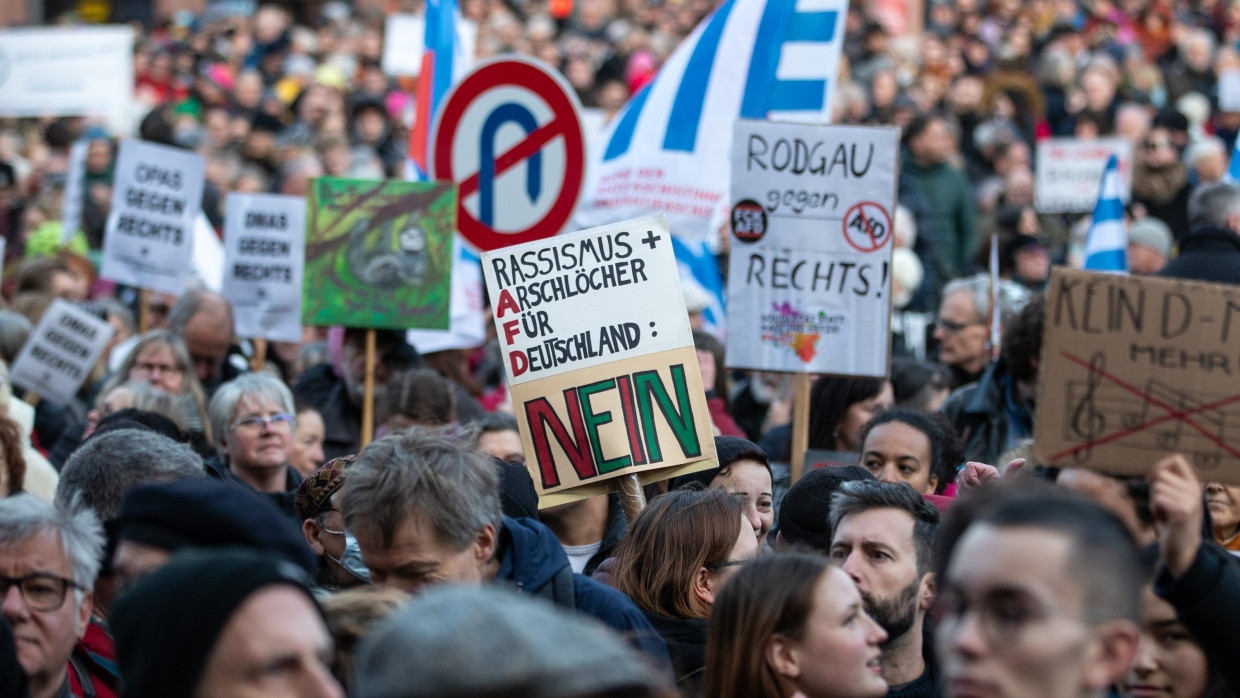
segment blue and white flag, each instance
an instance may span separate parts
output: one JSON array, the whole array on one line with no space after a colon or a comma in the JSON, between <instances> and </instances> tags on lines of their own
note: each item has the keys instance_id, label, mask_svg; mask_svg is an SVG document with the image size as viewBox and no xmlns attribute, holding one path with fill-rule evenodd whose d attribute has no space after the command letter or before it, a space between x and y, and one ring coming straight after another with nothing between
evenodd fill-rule
<instances>
[{"instance_id":1,"label":"blue and white flag","mask_svg":"<svg viewBox=\"0 0 1240 698\"><path fill-rule=\"evenodd\" d=\"M1117 159L1113 154L1108 161L1104 170L1090 228L1085 245L1083 268L1087 270L1120 273L1127 273L1127 235Z\"/></svg>"},{"instance_id":2,"label":"blue and white flag","mask_svg":"<svg viewBox=\"0 0 1240 698\"><path fill-rule=\"evenodd\" d=\"M1230 161L1226 172L1224 176L1224 181L1232 183L1240 182L1240 152L1240 137L1237 137Z\"/></svg>"}]
</instances>

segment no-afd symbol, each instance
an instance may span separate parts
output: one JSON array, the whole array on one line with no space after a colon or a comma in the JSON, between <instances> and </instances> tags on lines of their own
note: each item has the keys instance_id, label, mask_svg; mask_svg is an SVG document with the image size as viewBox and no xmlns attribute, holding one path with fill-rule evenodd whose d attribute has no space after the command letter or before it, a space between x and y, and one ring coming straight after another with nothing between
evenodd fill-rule
<instances>
[{"instance_id":1,"label":"no-afd symbol","mask_svg":"<svg viewBox=\"0 0 1240 698\"><path fill-rule=\"evenodd\" d=\"M736 203L732 208L731 215L731 225L733 234L740 242L751 243L761 240L767 232L768 220L764 207L759 203L751 199L746 199Z\"/></svg>"},{"instance_id":2,"label":"no-afd symbol","mask_svg":"<svg viewBox=\"0 0 1240 698\"><path fill-rule=\"evenodd\" d=\"M455 86L444 101L437 120L431 157L435 179L458 183L458 229L469 242L485 252L559 234L568 223L581 192L585 173L585 150L578 99L558 72L533 59L507 57L480 66Z\"/></svg>"},{"instance_id":3,"label":"no-afd symbol","mask_svg":"<svg viewBox=\"0 0 1240 698\"><path fill-rule=\"evenodd\" d=\"M892 223L890 215L882 206L875 202L866 201L856 204L847 210L843 218L843 231L845 239L851 247L860 252L866 253L876 251L884 247L892 235Z\"/></svg>"}]
</instances>

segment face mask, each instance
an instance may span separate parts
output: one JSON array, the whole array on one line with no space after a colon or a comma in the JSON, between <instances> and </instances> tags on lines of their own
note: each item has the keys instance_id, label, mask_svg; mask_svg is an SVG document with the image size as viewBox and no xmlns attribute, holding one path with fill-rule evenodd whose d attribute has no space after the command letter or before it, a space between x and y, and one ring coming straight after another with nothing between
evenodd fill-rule
<instances>
[{"instance_id":1,"label":"face mask","mask_svg":"<svg viewBox=\"0 0 1240 698\"><path fill-rule=\"evenodd\" d=\"M344 552L339 559L332 557L330 553L324 551L324 556L335 562L353 577L366 583L371 583L370 572L363 563L361 558L360 547L353 535L345 533L346 545Z\"/></svg>"}]
</instances>

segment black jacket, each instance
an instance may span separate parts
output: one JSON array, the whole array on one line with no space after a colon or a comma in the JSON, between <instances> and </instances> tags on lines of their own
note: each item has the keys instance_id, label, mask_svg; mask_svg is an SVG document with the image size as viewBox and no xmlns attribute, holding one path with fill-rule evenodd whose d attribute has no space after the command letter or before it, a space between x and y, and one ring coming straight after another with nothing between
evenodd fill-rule
<instances>
[{"instance_id":1,"label":"black jacket","mask_svg":"<svg viewBox=\"0 0 1240 698\"><path fill-rule=\"evenodd\" d=\"M978 381L961 387L952 393L942 407L942 412L952 424L960 436L963 446L963 460L998 465L995 461L1005 451L1008 438L1008 418L1004 395L1004 385L1010 374L1004 360L1000 359L989 366Z\"/></svg>"},{"instance_id":2,"label":"black jacket","mask_svg":"<svg viewBox=\"0 0 1240 698\"><path fill-rule=\"evenodd\" d=\"M330 364L320 364L305 371L293 389L293 393L313 406L320 412L325 426L323 449L326 461L360 451L362 414L360 406L355 405L349 397L344 379L337 377Z\"/></svg>"},{"instance_id":3,"label":"black jacket","mask_svg":"<svg viewBox=\"0 0 1240 698\"><path fill-rule=\"evenodd\" d=\"M1179 256L1170 262L1158 275L1164 277L1170 277L1222 283L1240 284L1240 234L1223 228L1205 227L1194 230L1181 240Z\"/></svg>"},{"instance_id":4,"label":"black jacket","mask_svg":"<svg viewBox=\"0 0 1240 698\"><path fill-rule=\"evenodd\" d=\"M1240 633L1235 632L1240 626L1240 561L1218 546L1208 542L1203 544L1189 569L1178 579L1173 579L1164 567L1155 580L1154 592L1173 606L1177 616L1198 642L1206 654L1211 668L1222 673L1233 694L1240 694Z\"/></svg>"},{"instance_id":5,"label":"black jacket","mask_svg":"<svg viewBox=\"0 0 1240 698\"><path fill-rule=\"evenodd\" d=\"M645 617L665 641L672 664L677 690L681 698L696 698L701 695L705 663L705 647L707 635L707 621L703 619L687 619L673 618L645 612Z\"/></svg>"}]
</instances>

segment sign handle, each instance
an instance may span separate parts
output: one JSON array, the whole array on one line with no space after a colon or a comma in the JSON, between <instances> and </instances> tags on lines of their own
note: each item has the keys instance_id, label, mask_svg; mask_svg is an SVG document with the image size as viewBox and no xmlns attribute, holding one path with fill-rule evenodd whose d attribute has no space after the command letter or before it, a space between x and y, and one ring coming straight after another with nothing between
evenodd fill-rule
<instances>
[{"instance_id":1,"label":"sign handle","mask_svg":"<svg viewBox=\"0 0 1240 698\"><path fill-rule=\"evenodd\" d=\"M803 474L805 462L805 452L808 447L810 380L809 374L801 372L794 375L794 396L792 410L792 426L790 464L790 484L795 484Z\"/></svg>"},{"instance_id":2,"label":"sign handle","mask_svg":"<svg viewBox=\"0 0 1240 698\"><path fill-rule=\"evenodd\" d=\"M643 487L637 475L631 473L612 480L615 490L619 493L626 521L631 526L635 520L645 507L646 501Z\"/></svg>"},{"instance_id":3,"label":"sign handle","mask_svg":"<svg viewBox=\"0 0 1240 698\"><path fill-rule=\"evenodd\" d=\"M374 399L374 380L376 356L376 331L369 328L366 332L365 361L364 395L362 419L361 445L362 449L372 441L374 429L374 417L373 413Z\"/></svg>"},{"instance_id":4,"label":"sign handle","mask_svg":"<svg viewBox=\"0 0 1240 698\"><path fill-rule=\"evenodd\" d=\"M250 362L250 367L252 371L260 371L264 369L266 360L267 346L267 340L264 338L253 338L254 355Z\"/></svg>"},{"instance_id":5,"label":"sign handle","mask_svg":"<svg viewBox=\"0 0 1240 698\"><path fill-rule=\"evenodd\" d=\"M147 319L150 307L150 291L144 288L139 290L139 335L145 335L149 328L148 327Z\"/></svg>"}]
</instances>

